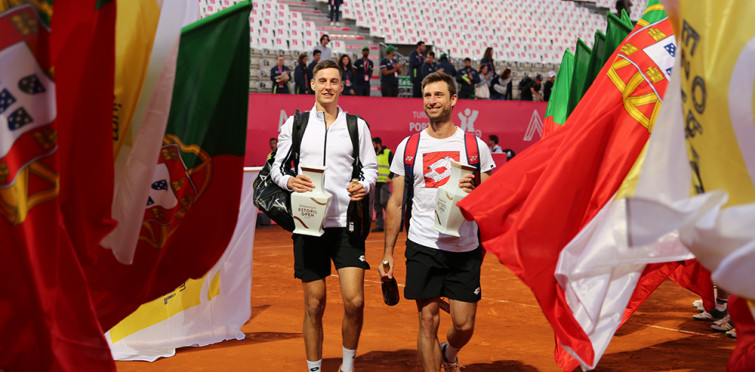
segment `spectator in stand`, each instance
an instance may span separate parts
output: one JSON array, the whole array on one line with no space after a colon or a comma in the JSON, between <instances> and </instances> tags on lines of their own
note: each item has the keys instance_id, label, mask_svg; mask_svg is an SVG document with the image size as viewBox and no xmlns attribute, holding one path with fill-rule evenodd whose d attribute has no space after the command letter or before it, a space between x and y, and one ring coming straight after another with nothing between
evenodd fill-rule
<instances>
[{"instance_id":1,"label":"spectator in stand","mask_svg":"<svg viewBox=\"0 0 755 372\"><path fill-rule=\"evenodd\" d=\"M549 71L548 73L549 79L544 83L543 94L543 100L547 102L549 101L554 83L556 75L556 71Z\"/></svg>"},{"instance_id":2,"label":"spectator in stand","mask_svg":"<svg viewBox=\"0 0 755 372\"><path fill-rule=\"evenodd\" d=\"M328 0L330 9L329 13L330 17L330 26L339 25L340 25L339 22L340 6L343 2L343 0Z\"/></svg>"},{"instance_id":3,"label":"spectator in stand","mask_svg":"<svg viewBox=\"0 0 755 372\"><path fill-rule=\"evenodd\" d=\"M421 68L421 75L420 82L426 76L433 72L437 71L439 67L438 66L434 61L435 56L434 52L430 51L427 56Z\"/></svg>"},{"instance_id":4,"label":"spectator in stand","mask_svg":"<svg viewBox=\"0 0 755 372\"><path fill-rule=\"evenodd\" d=\"M493 56L493 48L491 47L487 47L481 60L481 65L487 65L488 67L488 71L490 72L490 76L492 77L496 75L495 70L495 68Z\"/></svg>"},{"instance_id":5,"label":"spectator in stand","mask_svg":"<svg viewBox=\"0 0 755 372\"><path fill-rule=\"evenodd\" d=\"M421 72L422 67L425 58L424 54L426 47L424 41L419 41L416 45L416 49L411 53L409 57L410 71L410 80L413 86L413 92L412 97L417 98L422 98L421 87L421 83L422 79Z\"/></svg>"},{"instance_id":6,"label":"spectator in stand","mask_svg":"<svg viewBox=\"0 0 755 372\"><path fill-rule=\"evenodd\" d=\"M314 67L318 64L321 59L321 51L318 49L314 49L312 54L313 56L313 61L309 64L308 69L309 75L312 79L314 77L313 73ZM311 90L311 86L310 84L310 88Z\"/></svg>"},{"instance_id":7,"label":"spectator in stand","mask_svg":"<svg viewBox=\"0 0 755 372\"><path fill-rule=\"evenodd\" d=\"M459 71L456 80L459 84L459 88L458 97L462 99L474 98L475 85L481 81L479 75L478 71L471 67L471 59L467 57L464 59L464 68Z\"/></svg>"},{"instance_id":8,"label":"spectator in stand","mask_svg":"<svg viewBox=\"0 0 755 372\"><path fill-rule=\"evenodd\" d=\"M488 66L484 64L480 66L479 74L480 78L480 82L475 85L475 99L490 99L490 85L492 78L489 73Z\"/></svg>"},{"instance_id":9,"label":"spectator in stand","mask_svg":"<svg viewBox=\"0 0 755 372\"><path fill-rule=\"evenodd\" d=\"M320 45L316 46L314 50L319 50L321 53L321 59L324 60L330 60L331 58L332 53L331 49L327 46L330 40L328 35L327 34L323 34L320 38ZM314 60L314 56L313 54L313 58Z\"/></svg>"},{"instance_id":10,"label":"spectator in stand","mask_svg":"<svg viewBox=\"0 0 755 372\"><path fill-rule=\"evenodd\" d=\"M370 48L366 46L362 50L362 54L363 58L355 61L354 65L356 72L354 86L355 84L356 95L363 96L370 96L370 82L373 72L373 63L369 58Z\"/></svg>"},{"instance_id":11,"label":"spectator in stand","mask_svg":"<svg viewBox=\"0 0 755 372\"><path fill-rule=\"evenodd\" d=\"M342 80L344 87L342 94L345 95L355 95L356 93L354 87L355 75L356 73L352 65L349 55L343 54L339 60L338 66L341 71L342 76Z\"/></svg>"},{"instance_id":12,"label":"spectator in stand","mask_svg":"<svg viewBox=\"0 0 755 372\"><path fill-rule=\"evenodd\" d=\"M503 153L503 150L499 144L499 139L497 135L489 135L488 137L487 144L492 154L493 153Z\"/></svg>"},{"instance_id":13,"label":"spectator in stand","mask_svg":"<svg viewBox=\"0 0 755 372\"><path fill-rule=\"evenodd\" d=\"M512 88L513 86L511 74L511 70L507 68L500 74L494 77L491 83L491 99L498 100L512 100Z\"/></svg>"},{"instance_id":14,"label":"spectator in stand","mask_svg":"<svg viewBox=\"0 0 755 372\"><path fill-rule=\"evenodd\" d=\"M398 63L396 59L394 58L396 53L397 48L390 44L386 49L386 57L382 60L380 65L381 75L381 93L383 97L398 97L398 79L403 63Z\"/></svg>"},{"instance_id":15,"label":"spectator in stand","mask_svg":"<svg viewBox=\"0 0 755 372\"><path fill-rule=\"evenodd\" d=\"M455 68L452 63L448 60L446 53L442 53L439 58L438 69L438 71L441 71L453 77L457 77L457 72Z\"/></svg>"},{"instance_id":16,"label":"spectator in stand","mask_svg":"<svg viewBox=\"0 0 755 372\"><path fill-rule=\"evenodd\" d=\"M632 1L630 0L617 0L615 5L616 11L616 15L621 18L621 14L622 10L625 10L628 14L631 13Z\"/></svg>"},{"instance_id":17,"label":"spectator in stand","mask_svg":"<svg viewBox=\"0 0 755 372\"><path fill-rule=\"evenodd\" d=\"M272 94L289 94L288 82L290 79L290 69L284 65L285 60L283 56L277 56L277 65L271 68L270 77L273 83Z\"/></svg>"},{"instance_id":18,"label":"spectator in stand","mask_svg":"<svg viewBox=\"0 0 755 372\"><path fill-rule=\"evenodd\" d=\"M308 57L306 53L300 53L297 60L297 65L294 70L295 94L314 94L311 90L310 84L311 80L311 76L308 69L307 64Z\"/></svg>"},{"instance_id":19,"label":"spectator in stand","mask_svg":"<svg viewBox=\"0 0 755 372\"><path fill-rule=\"evenodd\" d=\"M542 76L537 74L534 81L526 75L523 79L524 81L520 83L520 99L526 101L534 101L536 97L538 101L542 101L543 99L542 95L539 92L541 88Z\"/></svg>"}]
</instances>

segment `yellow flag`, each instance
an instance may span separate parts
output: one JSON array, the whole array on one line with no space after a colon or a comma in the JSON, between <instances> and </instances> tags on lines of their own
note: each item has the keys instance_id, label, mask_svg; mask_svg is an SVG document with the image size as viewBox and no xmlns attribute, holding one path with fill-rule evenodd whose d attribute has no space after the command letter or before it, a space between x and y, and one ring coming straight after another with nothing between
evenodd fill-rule
<instances>
[{"instance_id":1,"label":"yellow flag","mask_svg":"<svg viewBox=\"0 0 755 372\"><path fill-rule=\"evenodd\" d=\"M729 195L728 207L755 202L755 123L753 119L755 72L751 62L755 59L755 23L751 20L755 11L755 2L732 0L683 0L678 3L675 31L680 37L682 102L688 153L693 175L693 183L697 193L724 189Z\"/></svg>"},{"instance_id":2,"label":"yellow flag","mask_svg":"<svg viewBox=\"0 0 755 372\"><path fill-rule=\"evenodd\" d=\"M113 119L113 128L114 154L116 159L123 144L130 145L131 137L130 132L131 122L141 93L144 80L149 63L151 52L160 14L160 8L156 0L130 0L117 2L116 37L116 56Z\"/></svg>"}]
</instances>

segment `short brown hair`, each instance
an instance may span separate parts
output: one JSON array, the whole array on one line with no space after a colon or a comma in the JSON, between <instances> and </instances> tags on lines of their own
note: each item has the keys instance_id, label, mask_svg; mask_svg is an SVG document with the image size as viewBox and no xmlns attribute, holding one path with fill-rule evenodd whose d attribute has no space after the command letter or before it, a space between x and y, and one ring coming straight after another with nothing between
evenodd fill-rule
<instances>
[{"instance_id":1,"label":"short brown hair","mask_svg":"<svg viewBox=\"0 0 755 372\"><path fill-rule=\"evenodd\" d=\"M456 86L454 81L452 77L444 72L440 71L436 71L427 75L421 82L421 88L423 92L426 85L432 83L443 81L447 84L450 96L456 95Z\"/></svg>"},{"instance_id":2,"label":"short brown hair","mask_svg":"<svg viewBox=\"0 0 755 372\"><path fill-rule=\"evenodd\" d=\"M340 70L337 64L331 60L324 60L317 63L313 70L313 79L315 75L316 76L319 71L324 69L333 68L339 71L340 73Z\"/></svg>"}]
</instances>

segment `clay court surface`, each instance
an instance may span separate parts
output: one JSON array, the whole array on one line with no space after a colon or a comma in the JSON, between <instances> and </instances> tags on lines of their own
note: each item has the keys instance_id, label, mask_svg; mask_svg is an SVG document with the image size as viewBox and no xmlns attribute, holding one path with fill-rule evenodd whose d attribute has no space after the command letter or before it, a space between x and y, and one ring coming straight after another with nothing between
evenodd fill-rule
<instances>
[{"instance_id":1,"label":"clay court surface","mask_svg":"<svg viewBox=\"0 0 755 372\"><path fill-rule=\"evenodd\" d=\"M256 231L253 256L252 317L242 328L247 337L240 341L232 340L201 348L180 348L174 357L161 359L153 363L141 362L116 362L119 371L307 371L301 330L303 303L301 285L293 276L292 242L289 233L276 226ZM691 320L695 311L691 304L696 296L667 279L617 333L598 366L597 371L723 371L736 342L710 330L710 323ZM482 299L479 303L475 333L468 345L460 352L460 363L465 366L464 372L487 371L560 371L553 359L554 340L552 331L529 289L492 255L487 255L482 266ZM382 257L383 233L372 233L367 240L367 260L373 267L365 275L365 320L355 365L357 371L422 371L416 350L417 317L415 303L404 299L392 308L383 303L377 267ZM324 318L323 372L336 372L340 363L341 353L340 326L343 310L338 279L335 275L328 278L328 303ZM405 237L402 233L396 248L397 278L401 286L405 277L403 254ZM442 314L439 338L443 341L450 322L448 314Z\"/></svg>"}]
</instances>

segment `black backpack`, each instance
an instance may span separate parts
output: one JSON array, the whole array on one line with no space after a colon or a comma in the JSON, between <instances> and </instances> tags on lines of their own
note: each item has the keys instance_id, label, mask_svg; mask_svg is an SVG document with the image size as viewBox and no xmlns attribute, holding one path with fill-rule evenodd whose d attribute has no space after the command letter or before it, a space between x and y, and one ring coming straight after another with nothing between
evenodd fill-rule
<instances>
[{"instance_id":1,"label":"black backpack","mask_svg":"<svg viewBox=\"0 0 755 372\"><path fill-rule=\"evenodd\" d=\"M295 227L292 215L290 198L291 192L278 186L272 179L270 175L273 164L276 158L276 150L266 162L253 185L254 193L253 201L255 206L266 215L287 231L293 231ZM281 164L281 173L295 176L299 163L301 142L309 119L309 112L302 113L297 110L294 116L292 131L292 144L286 158ZM354 159L352 177L363 181L362 166L359 155L357 115L347 114L347 126L353 147L353 155ZM372 217L370 208L369 197L362 199L363 208L371 213L365 213L365 226L370 226Z\"/></svg>"}]
</instances>

